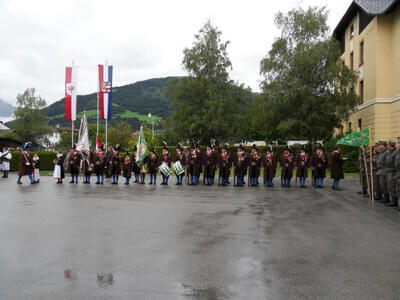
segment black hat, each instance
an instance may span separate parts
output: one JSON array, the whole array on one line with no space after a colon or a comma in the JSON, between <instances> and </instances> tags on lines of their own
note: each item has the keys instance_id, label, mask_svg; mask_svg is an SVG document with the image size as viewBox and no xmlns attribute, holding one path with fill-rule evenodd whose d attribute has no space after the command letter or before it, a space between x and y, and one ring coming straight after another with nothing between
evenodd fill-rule
<instances>
[{"instance_id":1,"label":"black hat","mask_svg":"<svg viewBox=\"0 0 400 300\"><path fill-rule=\"evenodd\" d=\"M156 153L155 150L155 148L153 148L149 150L151 151L149 152Z\"/></svg>"},{"instance_id":2,"label":"black hat","mask_svg":"<svg viewBox=\"0 0 400 300\"><path fill-rule=\"evenodd\" d=\"M227 151L229 150L228 147L228 145L227 144L223 144L225 145L221 148L224 149Z\"/></svg>"},{"instance_id":3,"label":"black hat","mask_svg":"<svg viewBox=\"0 0 400 300\"><path fill-rule=\"evenodd\" d=\"M266 148L266 152L269 152L267 151L272 152L273 152L272 149L272 148L269 144Z\"/></svg>"},{"instance_id":4,"label":"black hat","mask_svg":"<svg viewBox=\"0 0 400 300\"><path fill-rule=\"evenodd\" d=\"M387 146L387 145L386 141L379 141L379 145L382 145Z\"/></svg>"},{"instance_id":5,"label":"black hat","mask_svg":"<svg viewBox=\"0 0 400 300\"><path fill-rule=\"evenodd\" d=\"M163 142L163 148L161 149L166 150L168 150L168 146L166 142L164 140Z\"/></svg>"},{"instance_id":6,"label":"black hat","mask_svg":"<svg viewBox=\"0 0 400 300\"><path fill-rule=\"evenodd\" d=\"M258 153L258 149L256 145L257 144L253 144L252 148L250 149L255 149Z\"/></svg>"},{"instance_id":7,"label":"black hat","mask_svg":"<svg viewBox=\"0 0 400 300\"><path fill-rule=\"evenodd\" d=\"M388 145L392 146L390 147L395 147L396 143L394 141L390 140L388 141Z\"/></svg>"},{"instance_id":8,"label":"black hat","mask_svg":"<svg viewBox=\"0 0 400 300\"><path fill-rule=\"evenodd\" d=\"M104 151L104 144L101 144L100 149L100 150Z\"/></svg>"},{"instance_id":9,"label":"black hat","mask_svg":"<svg viewBox=\"0 0 400 300\"><path fill-rule=\"evenodd\" d=\"M178 149L182 151L182 144L180 143L179 142L176 148L177 149Z\"/></svg>"},{"instance_id":10,"label":"black hat","mask_svg":"<svg viewBox=\"0 0 400 300\"><path fill-rule=\"evenodd\" d=\"M323 147L322 144L317 144L316 150L317 149L321 149L322 151Z\"/></svg>"},{"instance_id":11,"label":"black hat","mask_svg":"<svg viewBox=\"0 0 400 300\"><path fill-rule=\"evenodd\" d=\"M287 150L285 151L290 151L290 149L288 145L286 145L285 149L284 147L284 151Z\"/></svg>"},{"instance_id":12,"label":"black hat","mask_svg":"<svg viewBox=\"0 0 400 300\"><path fill-rule=\"evenodd\" d=\"M116 144L114 148L116 151L120 151L121 149L121 148L120 144Z\"/></svg>"},{"instance_id":13,"label":"black hat","mask_svg":"<svg viewBox=\"0 0 400 300\"><path fill-rule=\"evenodd\" d=\"M135 145L133 149L133 151L137 151L137 146Z\"/></svg>"},{"instance_id":14,"label":"black hat","mask_svg":"<svg viewBox=\"0 0 400 300\"><path fill-rule=\"evenodd\" d=\"M307 151L306 150L306 148L303 144L300 149L301 150Z\"/></svg>"}]
</instances>

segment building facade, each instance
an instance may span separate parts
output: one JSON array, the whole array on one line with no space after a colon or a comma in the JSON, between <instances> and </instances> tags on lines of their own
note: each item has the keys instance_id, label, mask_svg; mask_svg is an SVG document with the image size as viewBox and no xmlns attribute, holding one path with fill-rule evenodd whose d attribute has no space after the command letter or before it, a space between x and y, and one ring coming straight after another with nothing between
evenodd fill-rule
<instances>
[{"instance_id":1,"label":"building facade","mask_svg":"<svg viewBox=\"0 0 400 300\"><path fill-rule=\"evenodd\" d=\"M334 36L339 40L342 54L341 58L346 65L358 74L356 90L359 97L359 104L343 127L345 132L367 128L371 128L372 142L380 140L394 140L400 137L400 0L354 0L334 31Z\"/></svg>"}]
</instances>

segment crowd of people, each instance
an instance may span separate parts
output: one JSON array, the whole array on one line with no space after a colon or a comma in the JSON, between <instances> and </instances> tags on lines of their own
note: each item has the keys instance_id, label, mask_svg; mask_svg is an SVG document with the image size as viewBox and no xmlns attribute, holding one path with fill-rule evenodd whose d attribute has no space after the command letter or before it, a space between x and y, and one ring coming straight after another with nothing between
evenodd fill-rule
<instances>
[{"instance_id":1,"label":"crowd of people","mask_svg":"<svg viewBox=\"0 0 400 300\"><path fill-rule=\"evenodd\" d=\"M106 178L110 178L111 184L118 184L122 174L125 184L130 185L132 176L136 184L145 184L146 176L149 176L148 184L157 185L157 174L160 173L162 180L161 185L168 185L169 179L173 173L176 177L176 185L181 185L185 182L189 185L199 185L202 178L202 184L209 186L216 183L216 174L218 174L217 184L221 186L231 185L231 172L233 168L233 186L245 186L247 180L247 185L252 187L260 185L260 177L263 169L262 184L268 187L273 186L279 162L282 187L290 188L293 184L293 177L299 180L299 187L304 188L311 168L312 177L311 184L317 188L323 188L328 166L328 156L320 144L314 153L310 155L303 146L296 155L287 146L279 158L274 153L272 147L267 147L265 153L261 153L254 144L248 152L242 144L232 154L227 146L218 149L210 143L202 153L199 145L194 144L191 148L177 146L173 154L169 153L168 147L164 146L159 156L154 149L150 150L147 156L140 160L136 157L136 146L131 153L127 151L121 152L119 145L111 146L105 152L102 147L93 153L83 153L72 147L66 156L61 152L57 152L54 161L54 174L57 184L62 184L67 172L71 174L70 184L78 184L81 174L83 178L83 184L90 184L93 174L96 179L95 184L104 184ZM32 156L28 146L21 151L17 183L22 184L21 178L27 175L32 184L39 182L39 175L40 159L36 154ZM338 145L330 155L330 168L333 181L332 189L339 190L339 180L344 178L343 167L344 158L340 154L341 149ZM6 176L8 171L4 171Z\"/></svg>"},{"instance_id":2,"label":"crowd of people","mask_svg":"<svg viewBox=\"0 0 400 300\"><path fill-rule=\"evenodd\" d=\"M373 196L375 200L382 201L386 205L400 210L399 206L400 192L400 137L397 142L391 141L380 141L372 147L372 154L368 148L360 155L361 177L362 190L360 193L366 196Z\"/></svg>"}]
</instances>

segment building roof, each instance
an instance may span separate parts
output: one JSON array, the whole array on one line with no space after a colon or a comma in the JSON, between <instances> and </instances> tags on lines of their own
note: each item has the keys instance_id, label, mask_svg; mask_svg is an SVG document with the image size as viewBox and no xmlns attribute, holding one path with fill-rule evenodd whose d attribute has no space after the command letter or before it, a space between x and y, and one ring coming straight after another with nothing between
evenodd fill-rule
<instances>
[{"instance_id":1,"label":"building roof","mask_svg":"<svg viewBox=\"0 0 400 300\"><path fill-rule=\"evenodd\" d=\"M0 123L0 131L6 131L11 129L6 126L1 122Z\"/></svg>"},{"instance_id":2,"label":"building roof","mask_svg":"<svg viewBox=\"0 0 400 300\"><path fill-rule=\"evenodd\" d=\"M361 10L368 15L372 16L385 14L389 12L394 6L400 2L400 0L353 0L353 1L340 21L332 34L337 38L343 33L347 26L355 16L359 10Z\"/></svg>"}]
</instances>

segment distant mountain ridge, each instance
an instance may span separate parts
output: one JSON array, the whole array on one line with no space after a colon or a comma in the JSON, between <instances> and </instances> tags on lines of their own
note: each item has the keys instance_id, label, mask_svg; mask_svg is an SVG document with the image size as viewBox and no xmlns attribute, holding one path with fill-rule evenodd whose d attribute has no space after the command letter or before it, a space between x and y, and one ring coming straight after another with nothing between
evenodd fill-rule
<instances>
[{"instance_id":1,"label":"distant mountain ridge","mask_svg":"<svg viewBox=\"0 0 400 300\"><path fill-rule=\"evenodd\" d=\"M144 121L149 122L151 119L147 116L150 112L155 120L167 117L172 113L171 100L166 97L164 90L173 79L178 79L181 77L167 77L165 78L155 78L137 82L130 84L113 88L112 103L113 101L112 112L112 119L108 124L113 125L122 120L128 122L133 128L137 128ZM41 110L49 118L49 124L53 126L59 124L62 126L69 126L71 123L64 120L64 99L62 99ZM87 95L79 95L77 99L77 110L80 116L85 109L89 121L96 119L97 97L97 93L92 93Z\"/></svg>"},{"instance_id":2,"label":"distant mountain ridge","mask_svg":"<svg viewBox=\"0 0 400 300\"><path fill-rule=\"evenodd\" d=\"M13 114L16 108L14 106L7 102L1 99L0 100L0 117L12 117Z\"/></svg>"}]
</instances>

